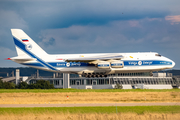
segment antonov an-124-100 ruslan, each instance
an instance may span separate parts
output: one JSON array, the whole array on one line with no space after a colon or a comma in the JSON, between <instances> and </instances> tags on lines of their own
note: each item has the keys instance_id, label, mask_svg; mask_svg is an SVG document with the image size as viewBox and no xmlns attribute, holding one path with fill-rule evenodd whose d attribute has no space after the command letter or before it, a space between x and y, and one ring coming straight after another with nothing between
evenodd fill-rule
<instances>
[{"instance_id":1,"label":"antonov an-124-100 ruslan","mask_svg":"<svg viewBox=\"0 0 180 120\"><path fill-rule=\"evenodd\" d=\"M38 69L55 72L64 73L69 73L82 75L86 77L105 77L109 74L124 73L150 72L173 68L175 66L175 62L166 57L162 56L159 54L155 52L149 52L127 53L116 53L82 54L48 54L26 34L23 30L19 29L11 29L17 53L17 57L8 58L8 60L11 60L20 64Z\"/></svg>"}]
</instances>

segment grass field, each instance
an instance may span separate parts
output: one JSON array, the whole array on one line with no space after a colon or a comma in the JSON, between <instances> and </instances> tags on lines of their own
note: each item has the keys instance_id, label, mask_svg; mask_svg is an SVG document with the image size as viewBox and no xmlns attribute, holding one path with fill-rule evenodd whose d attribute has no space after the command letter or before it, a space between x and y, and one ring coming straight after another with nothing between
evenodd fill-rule
<instances>
[{"instance_id":1,"label":"grass field","mask_svg":"<svg viewBox=\"0 0 180 120\"><path fill-rule=\"evenodd\" d=\"M180 89L160 90L144 90L140 89L126 90L111 89L95 90L63 89L41 90L43 89L1 89L0 90L0 104L51 104L82 103L114 103L143 102L180 102ZM111 106L109 107L65 107L33 108L0 108L0 120L22 120L26 119L27 120L50 120L54 119L67 120L127 120L179 120L180 116L180 106L149 106L121 107Z\"/></svg>"},{"instance_id":2,"label":"grass field","mask_svg":"<svg viewBox=\"0 0 180 120\"><path fill-rule=\"evenodd\" d=\"M107 107L44 107L26 108L0 108L0 115L8 113L9 114L24 114L31 113L35 114L52 113L99 113L97 114L106 113L108 114L113 113L134 113L138 114L151 113L170 113L174 114L176 113L180 113L180 106L117 106L117 112L116 110L116 106L111 106Z\"/></svg>"},{"instance_id":3,"label":"grass field","mask_svg":"<svg viewBox=\"0 0 180 120\"><path fill-rule=\"evenodd\" d=\"M128 90L122 89L0 89L0 93L20 93L24 92L31 93L29 92L36 93L52 93L67 92L180 92L180 89L161 89L163 90L159 89L126 89Z\"/></svg>"},{"instance_id":4,"label":"grass field","mask_svg":"<svg viewBox=\"0 0 180 120\"><path fill-rule=\"evenodd\" d=\"M176 89L168 90L113 90L87 90L65 89L66 90L61 89L45 90L18 90L14 89L16 90L0 90L1 91L0 96L0 104L56 104L77 103L117 103L138 102L180 102L180 90Z\"/></svg>"},{"instance_id":5,"label":"grass field","mask_svg":"<svg viewBox=\"0 0 180 120\"><path fill-rule=\"evenodd\" d=\"M48 120L51 119L72 120L123 120L127 120L127 119L131 120L135 120L139 119L144 120L157 120L155 119L162 120L179 120L180 116L180 106L137 106L135 107L117 107L117 111L116 112L116 107L74 107L66 108L68 107L58 108L0 108L0 116L1 120L5 120L9 119L16 120L22 120L24 119L29 120L34 119L39 120L44 119Z\"/></svg>"}]
</instances>

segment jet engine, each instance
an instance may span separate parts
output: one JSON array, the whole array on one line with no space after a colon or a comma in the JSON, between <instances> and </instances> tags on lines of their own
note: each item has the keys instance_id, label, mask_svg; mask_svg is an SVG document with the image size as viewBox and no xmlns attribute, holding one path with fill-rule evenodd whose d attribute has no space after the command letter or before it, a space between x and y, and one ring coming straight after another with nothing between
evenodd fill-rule
<instances>
[{"instance_id":1,"label":"jet engine","mask_svg":"<svg viewBox=\"0 0 180 120\"><path fill-rule=\"evenodd\" d=\"M111 67L114 68L123 68L124 64L123 61L112 61L111 63Z\"/></svg>"},{"instance_id":2,"label":"jet engine","mask_svg":"<svg viewBox=\"0 0 180 120\"><path fill-rule=\"evenodd\" d=\"M101 69L109 69L110 67L110 62L99 62L101 63L97 63L97 67Z\"/></svg>"}]
</instances>

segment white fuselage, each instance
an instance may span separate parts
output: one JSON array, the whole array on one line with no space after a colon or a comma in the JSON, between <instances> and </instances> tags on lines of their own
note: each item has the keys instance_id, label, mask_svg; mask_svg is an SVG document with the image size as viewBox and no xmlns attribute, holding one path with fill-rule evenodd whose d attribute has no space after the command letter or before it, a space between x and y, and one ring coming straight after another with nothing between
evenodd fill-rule
<instances>
[{"instance_id":1,"label":"white fuselage","mask_svg":"<svg viewBox=\"0 0 180 120\"><path fill-rule=\"evenodd\" d=\"M65 59L83 57L99 56L104 55L108 55L117 54L115 53L110 53L90 54L57 54L53 55L41 56L41 59L46 60L43 62L45 62L52 66L56 70L53 70L40 64L39 62L35 61L23 63L21 64L26 65L32 67L49 71L59 72L66 73L75 73L79 74L88 73L104 73L108 74L117 73L136 72L149 72L162 70L167 69L171 69L175 64L173 61L163 56L158 55L158 53L150 52L147 52L143 53L117 53L123 55L124 57L120 60L118 61L123 61L124 64L122 68L113 68L111 67L107 69L101 69L96 66L95 65L81 62L66 62L64 61Z\"/></svg>"}]
</instances>

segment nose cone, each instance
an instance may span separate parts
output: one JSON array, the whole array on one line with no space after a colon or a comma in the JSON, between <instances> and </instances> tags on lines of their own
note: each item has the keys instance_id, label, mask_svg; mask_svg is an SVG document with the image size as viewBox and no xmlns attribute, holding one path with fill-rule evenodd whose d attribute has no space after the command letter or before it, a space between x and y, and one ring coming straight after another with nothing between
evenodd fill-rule
<instances>
[{"instance_id":1,"label":"nose cone","mask_svg":"<svg viewBox=\"0 0 180 120\"><path fill-rule=\"evenodd\" d=\"M173 60L172 63L172 69L175 65L175 62Z\"/></svg>"}]
</instances>

